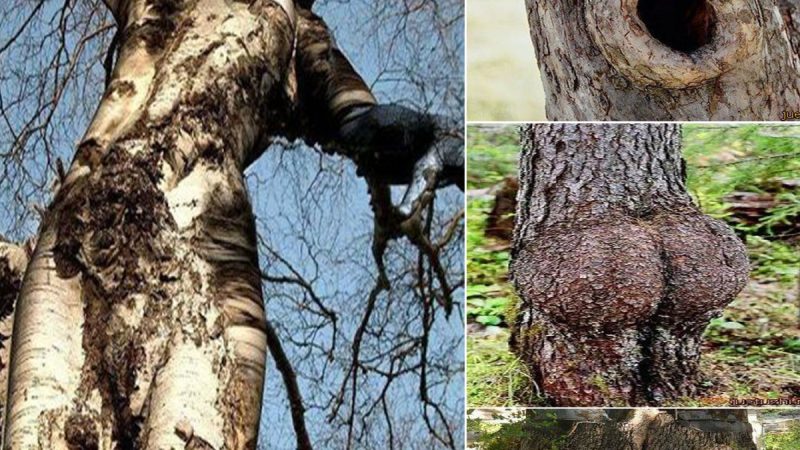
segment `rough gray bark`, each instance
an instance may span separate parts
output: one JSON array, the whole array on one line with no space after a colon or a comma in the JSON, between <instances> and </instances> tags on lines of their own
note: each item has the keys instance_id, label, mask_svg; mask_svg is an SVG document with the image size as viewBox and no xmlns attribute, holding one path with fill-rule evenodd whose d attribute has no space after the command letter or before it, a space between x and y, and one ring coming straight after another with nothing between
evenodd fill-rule
<instances>
[{"instance_id":1,"label":"rough gray bark","mask_svg":"<svg viewBox=\"0 0 800 450\"><path fill-rule=\"evenodd\" d=\"M267 344L254 219L242 171L279 135L322 142L358 160L357 151L337 142L342 120L356 108L369 109L377 103L368 88L336 48L323 21L290 0L232 2L216 0L108 0L119 29L119 49L108 87L40 228L37 245L22 283L16 311L3 448L145 448L255 449L261 406ZM428 187L437 185L441 166L421 168ZM319 102L310 101L319 90L326 92ZM417 154L408 166L417 172ZM428 206L414 197L415 208Z\"/></svg>"},{"instance_id":2,"label":"rough gray bark","mask_svg":"<svg viewBox=\"0 0 800 450\"><path fill-rule=\"evenodd\" d=\"M747 282L749 262L743 245L727 226L702 214L686 192L680 148L680 126L672 124L539 124L523 127L520 163L520 183L510 273L522 301L517 311L511 346L527 364L535 379L554 404L566 406L637 405L657 404L693 393L703 329L734 298Z\"/></svg>"},{"instance_id":3,"label":"rough gray bark","mask_svg":"<svg viewBox=\"0 0 800 450\"><path fill-rule=\"evenodd\" d=\"M786 113L796 113L800 104L800 70L798 12L797 2L790 0L679 0L667 2L652 0L573 1L567 0L527 0L530 29L545 87L547 117L552 120L781 120Z\"/></svg>"}]
</instances>

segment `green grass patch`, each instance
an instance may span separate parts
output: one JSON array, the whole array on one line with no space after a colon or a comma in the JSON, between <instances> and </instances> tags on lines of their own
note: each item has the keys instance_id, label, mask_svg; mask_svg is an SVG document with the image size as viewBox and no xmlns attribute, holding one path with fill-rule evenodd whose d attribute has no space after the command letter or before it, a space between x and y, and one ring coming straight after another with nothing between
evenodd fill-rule
<instances>
[{"instance_id":1,"label":"green grass patch","mask_svg":"<svg viewBox=\"0 0 800 450\"><path fill-rule=\"evenodd\" d=\"M508 333L502 331L496 335L483 337L467 337L467 384L466 388L468 401L471 405L506 407L518 405L546 405L543 398L538 395L526 369L518 358L509 351L507 343Z\"/></svg>"},{"instance_id":2,"label":"green grass patch","mask_svg":"<svg viewBox=\"0 0 800 450\"><path fill-rule=\"evenodd\" d=\"M800 449L800 424L796 424L791 426L788 431L781 433L768 433L765 437L766 450L791 450Z\"/></svg>"}]
</instances>

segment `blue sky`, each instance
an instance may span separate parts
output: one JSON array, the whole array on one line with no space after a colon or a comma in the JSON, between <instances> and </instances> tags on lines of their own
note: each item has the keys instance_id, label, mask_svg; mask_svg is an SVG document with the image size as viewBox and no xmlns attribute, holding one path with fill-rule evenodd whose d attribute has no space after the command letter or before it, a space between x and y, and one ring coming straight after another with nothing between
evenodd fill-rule
<instances>
[{"instance_id":1,"label":"blue sky","mask_svg":"<svg viewBox=\"0 0 800 450\"><path fill-rule=\"evenodd\" d=\"M315 234L321 234L330 253L355 251L354 257L335 265L337 269L323 275L318 285L322 295L335 290L344 290L348 293L335 295L338 301L364 302L363 283L371 283L372 273L364 268L371 264L368 241L372 223L365 182L355 176L353 164L333 158L324 158L323 163L329 170L320 178L317 169L321 163L318 156L308 151L286 152L278 151L266 154L252 169L252 173L262 175L272 173L273 182L257 185L251 182L251 190L259 217L268 222L265 226L272 236L283 236L271 242L286 248L281 252L309 272L313 271L303 253L304 245L293 237L293 228L304 214L314 216ZM438 71L436 54L431 52L429 59L419 55L435 42L419 42L420 53L409 57L412 47L396 46L400 54L388 55L380 39L365 39L369 25L359 23L361 19L367 21L373 7L372 2L364 1L344 5L329 2L320 4L319 13L335 31L338 43L373 89L380 102L398 102L410 105L430 107L433 112L463 115L463 106L454 112L452 105L461 101L431 92L422 92L392 76L379 78L389 58L420 58L425 70ZM270 401L282 396L282 382L273 369L268 376L262 422L261 442L271 449L293 450L291 425L284 401ZM418 420L416 433L424 430L418 410L415 379L410 378L399 383L392 395L397 415ZM445 343L461 342L463 331L462 319L455 313L448 322L440 319L433 338ZM461 191L451 187L441 192L438 200L443 211L454 212L463 203ZM316 206L285 201L313 189L314 181L319 185L333 185L322 198L315 198ZM311 434L329 434L324 414L312 411L307 414ZM448 403L455 408L463 407L462 378L447 386ZM279 299L268 299L268 315L273 319L293 312L291 305L286 305ZM293 171L291 177L273 172L281 159L286 167L303 169ZM463 68L449 82L463 90ZM463 367L463 354L451 354L453 365ZM460 32L455 35L455 46L460 49L463 45L463 36ZM345 312L352 305L335 305ZM314 392L314 386L305 386L304 392ZM296 181L290 184L284 182L288 177ZM463 56L457 64L463 67ZM338 377L330 377L331 383Z\"/></svg>"}]
</instances>

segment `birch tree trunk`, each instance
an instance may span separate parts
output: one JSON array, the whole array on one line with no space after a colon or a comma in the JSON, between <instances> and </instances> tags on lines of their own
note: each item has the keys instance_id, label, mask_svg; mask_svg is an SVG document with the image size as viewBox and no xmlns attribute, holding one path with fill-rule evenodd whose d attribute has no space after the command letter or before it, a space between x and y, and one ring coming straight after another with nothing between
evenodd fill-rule
<instances>
[{"instance_id":1,"label":"birch tree trunk","mask_svg":"<svg viewBox=\"0 0 800 450\"><path fill-rule=\"evenodd\" d=\"M337 48L325 22L308 9L313 2L286 0L105 0L118 25L119 46L110 82L40 227L37 243L21 284L14 319L3 449L28 449L252 449L256 447L267 347L255 224L242 172L279 136L322 143L353 159L362 171L372 163L370 185L409 184L405 200L411 214L426 206L432 189L451 182L447 171L463 165L463 141L428 114L378 104L364 81ZM409 142L395 143L384 156L388 132L400 133ZM399 164L382 169L386 157ZM0 263L9 258L0 247ZM391 218L407 219L401 212Z\"/></svg>"},{"instance_id":2,"label":"birch tree trunk","mask_svg":"<svg viewBox=\"0 0 800 450\"><path fill-rule=\"evenodd\" d=\"M0 236L0 372L0 423L5 419L6 393L8 386L8 370L10 355L10 345L14 319L14 307L21 287L23 276L28 264L29 256L25 248L3 241Z\"/></svg>"},{"instance_id":3,"label":"birch tree trunk","mask_svg":"<svg viewBox=\"0 0 800 450\"><path fill-rule=\"evenodd\" d=\"M286 97L295 18L274 1L243 2L151 0L113 2L112 7L123 37L112 80L80 145L72 165L43 223L17 306L4 448L254 448L260 413L266 346L254 223L241 171L280 119L281 98Z\"/></svg>"},{"instance_id":4,"label":"birch tree trunk","mask_svg":"<svg viewBox=\"0 0 800 450\"><path fill-rule=\"evenodd\" d=\"M109 86L40 229L38 243L24 279L17 307L3 448L102 448L197 448L230 449L255 448L260 413L266 351L265 323L256 246L255 226L242 172L268 144L272 134L286 133L297 85L293 56L298 19L291 1L258 0L250 2L158 0L108 0L121 36L117 60Z\"/></svg>"},{"instance_id":5,"label":"birch tree trunk","mask_svg":"<svg viewBox=\"0 0 800 450\"><path fill-rule=\"evenodd\" d=\"M520 164L520 183L510 273L522 301L515 320L511 346L527 364L536 381L556 406L640 405L656 404L692 394L699 361L701 336L710 319L716 316L746 284L749 264L744 246L727 226L702 214L687 195L680 151L680 127L673 124L538 124L523 128Z\"/></svg>"},{"instance_id":6,"label":"birch tree trunk","mask_svg":"<svg viewBox=\"0 0 800 450\"><path fill-rule=\"evenodd\" d=\"M530 29L546 93L546 115L551 120L652 120L780 120L800 111L800 33L798 4L790 0L614 0L610 1L526 0Z\"/></svg>"}]
</instances>

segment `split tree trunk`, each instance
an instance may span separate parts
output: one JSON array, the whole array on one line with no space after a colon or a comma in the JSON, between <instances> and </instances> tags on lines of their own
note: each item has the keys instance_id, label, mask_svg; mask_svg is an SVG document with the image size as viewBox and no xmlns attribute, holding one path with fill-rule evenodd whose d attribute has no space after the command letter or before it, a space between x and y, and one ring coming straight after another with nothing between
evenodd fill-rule
<instances>
[{"instance_id":1,"label":"split tree trunk","mask_svg":"<svg viewBox=\"0 0 800 450\"><path fill-rule=\"evenodd\" d=\"M260 414L266 355L265 321L256 248L255 226L242 171L266 148L272 135L292 133L287 125L296 102L295 33L305 18L296 15L292 1L257 0L250 2L159 0L108 0L121 36L117 60L109 86L43 223L17 304L3 448L118 448L198 448L255 449Z\"/></svg>"},{"instance_id":2,"label":"split tree trunk","mask_svg":"<svg viewBox=\"0 0 800 450\"><path fill-rule=\"evenodd\" d=\"M687 195L680 151L680 126L672 124L537 124L522 129L523 148L520 159L520 184L510 272L522 300L517 313L511 345L530 368L536 381L555 405L581 406L657 404L693 393L699 359L702 333L709 321L721 311L747 283L749 265L744 246L727 226L702 214Z\"/></svg>"},{"instance_id":3,"label":"split tree trunk","mask_svg":"<svg viewBox=\"0 0 800 450\"><path fill-rule=\"evenodd\" d=\"M286 98L295 19L276 2L161 1L140 0L111 2L122 36L118 60L109 86L62 185L41 226L39 238L17 303L4 448L153 448L255 448L267 351L254 222L242 172L280 118L281 98Z\"/></svg>"},{"instance_id":4,"label":"split tree trunk","mask_svg":"<svg viewBox=\"0 0 800 450\"><path fill-rule=\"evenodd\" d=\"M326 24L307 9L313 3L288 0L106 0L119 28L120 44L110 83L40 228L37 244L23 280L15 312L3 448L106 449L255 449L257 439L267 347L254 221L242 171L279 135L321 142L355 160L362 170L384 150L387 129L405 131L413 145L395 145L392 157L406 168L373 173L373 183L423 185L426 189L408 189L408 203L418 209L429 190L449 181L447 172L463 162L463 142L425 113L408 112L385 125L383 114L398 108L380 107L366 85L335 45Z\"/></svg>"},{"instance_id":5,"label":"split tree trunk","mask_svg":"<svg viewBox=\"0 0 800 450\"><path fill-rule=\"evenodd\" d=\"M547 117L552 120L780 120L788 113L800 112L800 55L800 6L790 0L617 0L607 1L527 0L530 29L545 89Z\"/></svg>"}]
</instances>

